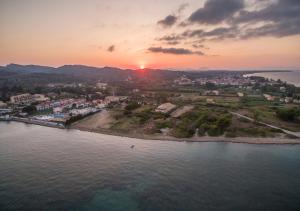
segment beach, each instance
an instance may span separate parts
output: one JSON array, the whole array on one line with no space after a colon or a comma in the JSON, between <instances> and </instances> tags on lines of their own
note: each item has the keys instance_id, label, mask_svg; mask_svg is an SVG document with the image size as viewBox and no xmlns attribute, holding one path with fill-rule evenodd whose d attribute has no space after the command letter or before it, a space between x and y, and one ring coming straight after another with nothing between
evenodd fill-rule
<instances>
[{"instance_id":1,"label":"beach","mask_svg":"<svg viewBox=\"0 0 300 211\"><path fill-rule=\"evenodd\" d=\"M172 141L181 142L222 142L235 143L258 144L300 144L300 139L287 138L279 137L272 138L268 137L258 137L260 138L252 137L237 137L231 138L223 136L214 137L210 136L205 136L197 137L195 136L191 138L177 138L170 136L166 135L154 134L145 134L134 132L129 132L127 133L116 131L109 129L109 124L112 120L109 111L104 111L106 112L101 112L94 115L90 116L75 123L70 126L69 129L73 129L77 130L109 135L139 139L150 140Z\"/></svg>"}]
</instances>

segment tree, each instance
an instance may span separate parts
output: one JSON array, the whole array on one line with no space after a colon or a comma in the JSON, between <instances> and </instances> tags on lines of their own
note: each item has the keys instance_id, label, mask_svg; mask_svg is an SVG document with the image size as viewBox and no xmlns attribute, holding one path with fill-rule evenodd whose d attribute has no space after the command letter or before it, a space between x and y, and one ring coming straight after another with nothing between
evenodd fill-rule
<instances>
[{"instance_id":1,"label":"tree","mask_svg":"<svg viewBox=\"0 0 300 211\"><path fill-rule=\"evenodd\" d=\"M27 112L25 113L31 114L35 112L36 111L37 111L36 107L34 105L30 105L25 107L22 109L22 112Z\"/></svg>"},{"instance_id":2,"label":"tree","mask_svg":"<svg viewBox=\"0 0 300 211\"><path fill-rule=\"evenodd\" d=\"M279 118L285 121L294 121L299 115L300 117L300 108L284 108L282 109L278 109L276 113Z\"/></svg>"},{"instance_id":3,"label":"tree","mask_svg":"<svg viewBox=\"0 0 300 211\"><path fill-rule=\"evenodd\" d=\"M129 103L127 106L126 104L125 110L130 111L134 110L140 107L140 105L136 102L133 102Z\"/></svg>"},{"instance_id":4,"label":"tree","mask_svg":"<svg viewBox=\"0 0 300 211\"><path fill-rule=\"evenodd\" d=\"M255 123L259 122L260 117L260 113L256 110L255 112L254 110L254 122L257 122Z\"/></svg>"}]
</instances>

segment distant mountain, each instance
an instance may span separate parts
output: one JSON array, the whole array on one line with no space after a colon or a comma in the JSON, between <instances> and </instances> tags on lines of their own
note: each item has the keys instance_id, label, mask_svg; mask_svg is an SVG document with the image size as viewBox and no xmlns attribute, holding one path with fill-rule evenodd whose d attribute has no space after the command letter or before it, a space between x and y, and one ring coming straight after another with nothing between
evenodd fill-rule
<instances>
[{"instance_id":1,"label":"distant mountain","mask_svg":"<svg viewBox=\"0 0 300 211\"><path fill-rule=\"evenodd\" d=\"M110 82L117 81L123 81L129 77L133 79L142 78L145 80L154 80L159 81L168 78L173 78L177 77L183 73L179 71L159 70L150 69L140 70L123 69L112 67L101 67L103 68L80 65L65 65L57 68L45 66L29 65L9 64L1 69L0 76L8 76L12 75L17 78L22 74L22 78L29 74L33 77L37 78L40 77L44 77L53 78L53 74L57 75L61 75L66 78L72 77L74 80L79 81L86 80L90 81L99 80ZM47 74L45 75L38 75L36 74ZM48 76L51 74L52 77Z\"/></svg>"},{"instance_id":2,"label":"distant mountain","mask_svg":"<svg viewBox=\"0 0 300 211\"><path fill-rule=\"evenodd\" d=\"M55 69L56 68L46 66L30 65L24 65L14 64L10 64L5 67L6 71L7 70L23 72L32 73L50 73L54 71Z\"/></svg>"},{"instance_id":3,"label":"distant mountain","mask_svg":"<svg viewBox=\"0 0 300 211\"><path fill-rule=\"evenodd\" d=\"M50 83L61 83L84 82L94 82L98 81L118 83L130 78L135 82L146 85L146 82L158 82L166 80L170 81L183 75L185 75L191 79L195 79L201 77L208 77L216 74L220 75L229 72L227 71L203 71L199 72L195 71L191 72L183 71L177 71L154 69L147 69L141 70L123 69L112 67L95 67L80 65L65 65L57 68L53 67L34 65L28 65L10 64L3 67L0 66L0 84L21 84L29 86L40 84L40 85Z\"/></svg>"},{"instance_id":4,"label":"distant mountain","mask_svg":"<svg viewBox=\"0 0 300 211\"><path fill-rule=\"evenodd\" d=\"M79 65L65 65L57 68L57 73L61 73L63 74L77 76L81 78L90 79L100 78L101 79L105 81L114 81L123 80L132 75L134 71L130 70L125 70L117 68L111 67L104 67L102 68L94 67Z\"/></svg>"}]
</instances>

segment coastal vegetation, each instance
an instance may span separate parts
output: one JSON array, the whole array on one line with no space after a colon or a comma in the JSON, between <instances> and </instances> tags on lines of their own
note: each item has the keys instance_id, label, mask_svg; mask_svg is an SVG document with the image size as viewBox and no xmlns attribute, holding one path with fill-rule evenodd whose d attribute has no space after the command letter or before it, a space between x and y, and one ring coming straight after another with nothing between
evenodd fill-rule
<instances>
[{"instance_id":1,"label":"coastal vegetation","mask_svg":"<svg viewBox=\"0 0 300 211\"><path fill-rule=\"evenodd\" d=\"M205 137L286 137L287 135L280 130L269 127L261 122L279 127L283 129L296 132L300 131L299 117L300 89L290 84L280 81L269 80L261 77L243 77L247 72L228 71L224 72L217 71L191 72L148 70L143 74L133 70L122 70L115 68L94 68L82 66L65 66L57 68L43 68L37 67L32 70L27 66L8 65L0 73L4 76L0 80L0 96L3 102L13 110L12 115L20 116L25 115L29 118L49 119L86 130L91 130L95 132L106 132L134 136L162 137L190 139ZM21 104L10 104L10 97L27 92L27 96L42 95L46 101ZM170 110L160 112L156 109L163 104L172 105ZM53 70L57 75L47 78ZM63 76L67 77L64 83L59 79ZM47 83L43 83L45 78L49 79ZM93 115L94 111L101 112Z\"/></svg>"}]
</instances>

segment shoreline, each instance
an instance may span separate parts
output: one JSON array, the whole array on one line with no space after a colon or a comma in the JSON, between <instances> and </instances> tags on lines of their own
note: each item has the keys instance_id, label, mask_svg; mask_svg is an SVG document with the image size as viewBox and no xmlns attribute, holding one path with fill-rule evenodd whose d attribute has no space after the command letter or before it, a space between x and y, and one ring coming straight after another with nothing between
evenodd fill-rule
<instances>
[{"instance_id":1,"label":"shoreline","mask_svg":"<svg viewBox=\"0 0 300 211\"><path fill-rule=\"evenodd\" d=\"M112 131L108 129L91 129L74 126L64 127L55 126L47 124L38 124L33 122L27 121L6 120L2 122L16 122L20 123L36 125L44 127L48 127L53 128L65 130L76 130L80 131L93 133L113 136L130 138L137 139L153 141L163 141L188 142L192 143L196 142L201 143L213 142L218 143L241 143L246 144L269 145L296 145L300 144L300 139L298 138L292 139L276 137L277 138L265 137L267 138L261 137L238 137L232 138L221 136L217 137L207 136L200 137L184 138L177 138L170 136L155 135L137 134L128 134L115 131Z\"/></svg>"},{"instance_id":2,"label":"shoreline","mask_svg":"<svg viewBox=\"0 0 300 211\"><path fill-rule=\"evenodd\" d=\"M66 127L60 124L55 123L51 122L42 121L29 119L25 118L18 118L12 117L14 118L6 119L1 119L0 122L2 121L3 122L17 122L26 124L42 126L47 127L61 129L66 129Z\"/></svg>"},{"instance_id":3,"label":"shoreline","mask_svg":"<svg viewBox=\"0 0 300 211\"><path fill-rule=\"evenodd\" d=\"M184 142L188 142L192 143L195 142L203 143L207 142L224 143L236 143L266 145L286 145L284 144L295 145L300 144L300 139L276 138L266 138L258 137L260 138L248 137L240 137L230 138L221 136L219 137L214 137L208 136L188 138L177 138L169 136L152 135L138 134L127 134L119 132L103 129L94 129L96 130L84 128L71 126L70 127L65 129L82 131L107 135L122 137L138 139L153 141L167 141Z\"/></svg>"}]
</instances>

